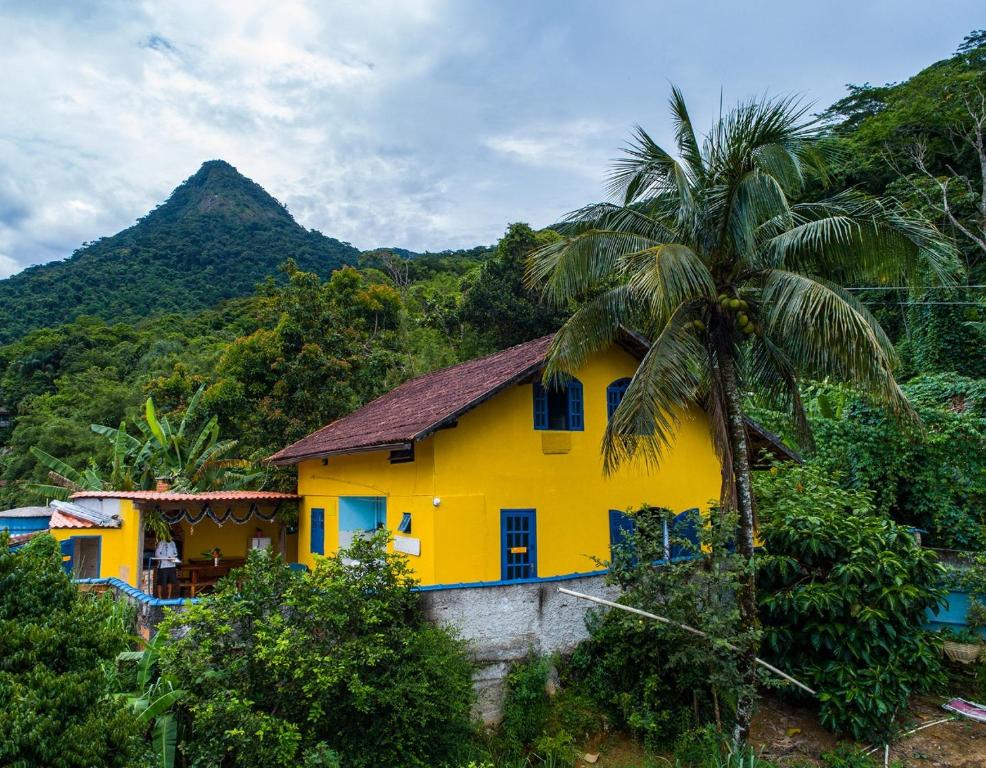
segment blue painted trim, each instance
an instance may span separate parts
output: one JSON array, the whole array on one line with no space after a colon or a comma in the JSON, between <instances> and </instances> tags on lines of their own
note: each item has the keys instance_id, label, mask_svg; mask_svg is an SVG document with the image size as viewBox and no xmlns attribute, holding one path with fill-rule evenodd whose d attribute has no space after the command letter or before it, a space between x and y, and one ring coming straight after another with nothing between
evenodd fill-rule
<instances>
[{"instance_id":1,"label":"blue painted trim","mask_svg":"<svg viewBox=\"0 0 986 768\"><path fill-rule=\"evenodd\" d=\"M449 590L511 586L522 584L553 583L569 581L592 577L600 577L609 574L609 568L590 571L569 573L560 575L512 580L508 581L504 580L467 582L426 585L419 585L412 588L413 592L425 592ZM99 584L112 586L139 601L151 606L169 606L195 604L202 602L202 598L189 598L163 599L153 597L117 578L74 579L77 584ZM696 559L698 554L684 557L672 558L671 562L675 563ZM654 565L664 565L665 561L655 561ZM307 571L307 566L302 567Z\"/></svg>"},{"instance_id":2,"label":"blue painted trim","mask_svg":"<svg viewBox=\"0 0 986 768\"><path fill-rule=\"evenodd\" d=\"M75 583L80 584L103 585L112 586L132 598L140 602L153 607L186 605L199 603L201 598L176 598L166 599L154 597L131 585L117 578L109 577L110 578L96 578L74 579Z\"/></svg>"},{"instance_id":3,"label":"blue painted trim","mask_svg":"<svg viewBox=\"0 0 986 768\"><path fill-rule=\"evenodd\" d=\"M545 577L538 577L510 580L483 581L417 586L412 591L424 592L459 589L511 586L522 584L549 583L573 580L590 577L605 575L609 572L608 568L594 571L581 572Z\"/></svg>"},{"instance_id":4,"label":"blue painted trim","mask_svg":"<svg viewBox=\"0 0 986 768\"><path fill-rule=\"evenodd\" d=\"M519 584L553 583L607 575L611 571L608 569L601 569L593 571L577 572L552 576L527 578L523 579L468 582L427 585L420 585L412 588L412 591L423 592L463 589L511 586ZM671 558L671 563L685 562L701 557L701 555L690 555ZM666 564L664 560L659 560L652 563L657 566Z\"/></svg>"}]
</instances>

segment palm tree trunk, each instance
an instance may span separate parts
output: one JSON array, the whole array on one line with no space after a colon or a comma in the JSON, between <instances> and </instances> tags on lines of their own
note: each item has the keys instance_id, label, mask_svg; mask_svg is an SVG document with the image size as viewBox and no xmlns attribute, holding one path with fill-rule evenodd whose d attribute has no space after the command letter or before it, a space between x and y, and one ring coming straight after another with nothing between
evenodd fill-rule
<instances>
[{"instance_id":1,"label":"palm tree trunk","mask_svg":"<svg viewBox=\"0 0 986 768\"><path fill-rule=\"evenodd\" d=\"M728 353L721 356L720 365L732 454L732 475L739 518L736 547L744 561L740 587L737 597L740 614L740 629L744 636L743 649L740 663L743 681L737 704L733 738L737 743L748 739L754 705L756 674L755 660L758 650L758 632L759 624L754 563L754 546L755 526L749 450L745 419L737 381L734 361Z\"/></svg>"}]
</instances>

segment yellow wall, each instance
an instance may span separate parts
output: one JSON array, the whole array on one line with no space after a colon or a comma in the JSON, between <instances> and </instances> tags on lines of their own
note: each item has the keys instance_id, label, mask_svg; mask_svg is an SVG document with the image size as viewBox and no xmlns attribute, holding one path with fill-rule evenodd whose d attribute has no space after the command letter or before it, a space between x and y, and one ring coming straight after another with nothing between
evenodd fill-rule
<instances>
[{"instance_id":1,"label":"yellow wall","mask_svg":"<svg viewBox=\"0 0 986 768\"><path fill-rule=\"evenodd\" d=\"M633 375L637 362L628 354L616 347L593 358L578 376L583 385L585 428L582 432L552 432L533 429L532 384L513 386L461 417L456 428L442 430L417 445L415 462L390 465L387 452L372 452L303 462L299 467L299 493L303 495L299 539L299 560L310 565L310 509L325 507L326 554L337 546L339 496L387 496L387 529L394 531L403 511L412 511L412 536L421 540L421 556L408 558L423 585L500 580L500 509L536 508L537 534L537 576L544 577L598 569L591 556L606 559L609 555L609 510L634 508L646 504L666 507L677 512L694 507L705 509L720 495L720 473L704 414L697 410L683 417L676 444L656 471L632 466L609 478L603 477L600 448L607 417L606 387L616 379Z\"/></svg>"},{"instance_id":2,"label":"yellow wall","mask_svg":"<svg viewBox=\"0 0 986 768\"><path fill-rule=\"evenodd\" d=\"M230 519L220 527L208 518L193 526L186 521L180 522L183 557L184 561L205 559L202 553L210 551L215 547L220 547L224 557L233 558L245 558L249 548L249 542L258 527L262 529L264 535L271 538L274 551L278 551L280 525L275 521L269 522L257 519L248 520L245 524L237 524ZM296 561L297 535L288 535L286 542L286 559L290 562ZM235 514L245 515L246 507L236 507Z\"/></svg>"},{"instance_id":3,"label":"yellow wall","mask_svg":"<svg viewBox=\"0 0 986 768\"><path fill-rule=\"evenodd\" d=\"M130 500L120 500L119 514L121 521L120 528L89 528L53 529L49 532L59 541L64 541L70 538L100 536L100 567L99 578L117 578L137 587L139 557L140 553L140 532L141 526L138 512Z\"/></svg>"}]
</instances>

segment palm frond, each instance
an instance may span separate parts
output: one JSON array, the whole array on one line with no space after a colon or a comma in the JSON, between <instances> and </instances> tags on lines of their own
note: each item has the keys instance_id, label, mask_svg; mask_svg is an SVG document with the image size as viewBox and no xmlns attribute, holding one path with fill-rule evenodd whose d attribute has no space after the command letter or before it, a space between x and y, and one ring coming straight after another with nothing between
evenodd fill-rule
<instances>
[{"instance_id":1,"label":"palm frond","mask_svg":"<svg viewBox=\"0 0 986 768\"><path fill-rule=\"evenodd\" d=\"M672 193L676 195L680 212L683 216L694 203L693 189L695 180L692 170L658 145L641 126L635 126L633 139L624 150L624 156L615 162L608 181L608 192L625 205L630 205L636 201L665 193Z\"/></svg>"},{"instance_id":2,"label":"palm frond","mask_svg":"<svg viewBox=\"0 0 986 768\"><path fill-rule=\"evenodd\" d=\"M694 319L699 306L698 302L688 302L678 307L671 315L659 336L655 339L630 382L623 398L611 417L604 434L602 449L605 473L611 474L624 464L639 458L649 465L658 464L666 450L673 444L679 418L698 403L703 347L690 321Z\"/></svg>"},{"instance_id":3,"label":"palm frond","mask_svg":"<svg viewBox=\"0 0 986 768\"><path fill-rule=\"evenodd\" d=\"M781 349L801 375L819 378L830 376L852 383L884 399L898 414L912 416L913 412L893 376L892 346L874 328L872 319L862 314L838 292L821 282L805 275L781 270L769 270L764 281L763 297L767 333L773 342Z\"/></svg>"},{"instance_id":4,"label":"palm frond","mask_svg":"<svg viewBox=\"0 0 986 768\"><path fill-rule=\"evenodd\" d=\"M621 257L653 247L659 243L647 237L632 233L604 230L592 230L545 246L532 252L528 258L527 280L530 285L539 287L549 301L562 306L570 300L590 292L601 283L613 275Z\"/></svg>"},{"instance_id":5,"label":"palm frond","mask_svg":"<svg viewBox=\"0 0 986 768\"><path fill-rule=\"evenodd\" d=\"M946 285L954 282L960 266L954 247L948 244L932 224L916 216L907 214L895 201L881 201L850 191L821 202L791 206L798 225L769 239L764 245L765 261L776 268L823 274L833 280L853 284L861 281L887 283L912 279L926 271L932 279Z\"/></svg>"},{"instance_id":6,"label":"palm frond","mask_svg":"<svg viewBox=\"0 0 986 768\"><path fill-rule=\"evenodd\" d=\"M609 290L593 298L578 309L555 334L548 355L548 362L544 371L544 381L550 381L563 374L574 372L581 368L592 354L611 345L616 339L622 327L633 327L636 308L629 286L622 285Z\"/></svg>"}]
</instances>

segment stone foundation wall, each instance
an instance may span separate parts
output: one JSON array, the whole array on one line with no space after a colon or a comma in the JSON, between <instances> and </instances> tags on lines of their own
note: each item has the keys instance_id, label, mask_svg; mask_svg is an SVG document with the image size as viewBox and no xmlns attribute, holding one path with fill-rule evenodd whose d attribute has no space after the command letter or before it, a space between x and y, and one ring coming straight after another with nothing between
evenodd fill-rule
<instances>
[{"instance_id":1,"label":"stone foundation wall","mask_svg":"<svg viewBox=\"0 0 986 768\"><path fill-rule=\"evenodd\" d=\"M477 713L488 724L498 723L502 710L505 678L512 663L524 658L532 650L539 653L570 652L580 642L588 637L585 620L588 611L602 609L598 604L559 593L561 587L608 599L615 599L619 593L617 588L606 584L602 574L569 579L505 585L426 589L421 592L425 615L438 624L453 626L469 644L472 656L479 666L474 682L478 698Z\"/></svg>"}]
</instances>

